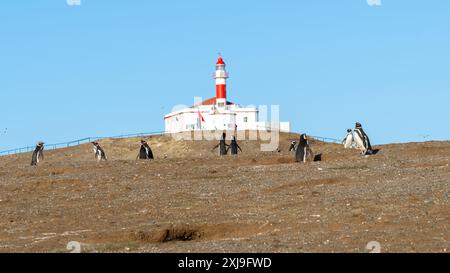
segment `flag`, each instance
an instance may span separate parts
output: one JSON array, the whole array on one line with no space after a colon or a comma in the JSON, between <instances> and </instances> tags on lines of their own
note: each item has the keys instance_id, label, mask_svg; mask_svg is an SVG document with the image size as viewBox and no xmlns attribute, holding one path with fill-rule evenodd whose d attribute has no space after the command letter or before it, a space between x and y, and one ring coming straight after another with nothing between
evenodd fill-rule
<instances>
[{"instance_id":1,"label":"flag","mask_svg":"<svg viewBox=\"0 0 450 273\"><path fill-rule=\"evenodd\" d=\"M200 111L198 111L198 115L199 119L201 119L202 122L205 122L205 120Z\"/></svg>"}]
</instances>

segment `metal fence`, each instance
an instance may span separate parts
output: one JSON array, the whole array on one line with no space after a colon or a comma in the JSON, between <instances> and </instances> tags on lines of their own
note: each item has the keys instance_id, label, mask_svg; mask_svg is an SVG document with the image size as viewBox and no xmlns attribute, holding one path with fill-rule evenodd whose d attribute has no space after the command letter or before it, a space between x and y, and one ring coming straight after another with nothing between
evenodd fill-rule
<instances>
[{"instance_id":1,"label":"metal fence","mask_svg":"<svg viewBox=\"0 0 450 273\"><path fill-rule=\"evenodd\" d=\"M343 143L342 142L342 140L340 140L332 138L316 136L310 136L310 137L323 142L329 142L339 144Z\"/></svg>"},{"instance_id":2,"label":"metal fence","mask_svg":"<svg viewBox=\"0 0 450 273\"><path fill-rule=\"evenodd\" d=\"M89 137L71 141L51 144L45 144L45 150L53 150L62 148L66 148L76 146L83 144L101 140L106 139L118 139L134 137L154 136L159 135L164 135L166 132L159 131L157 132L149 132L130 134L113 136L103 137ZM0 151L0 156L11 155L30 152L34 150L36 146L28 146L26 147L17 148L3 151Z\"/></svg>"},{"instance_id":3,"label":"metal fence","mask_svg":"<svg viewBox=\"0 0 450 273\"><path fill-rule=\"evenodd\" d=\"M45 150L53 150L62 148L66 148L76 146L83 144L101 140L106 139L118 139L134 137L155 136L159 135L163 135L167 132L161 131L156 132L149 132L129 134L115 136L101 137L89 137L71 141L52 144L45 144ZM25 147L12 149L8 150L0 151L0 156L12 155L17 154L30 152L34 150L36 146L27 146ZM332 138L316 136L309 136L312 138L325 142L337 143L340 144L341 142L340 140Z\"/></svg>"}]
</instances>

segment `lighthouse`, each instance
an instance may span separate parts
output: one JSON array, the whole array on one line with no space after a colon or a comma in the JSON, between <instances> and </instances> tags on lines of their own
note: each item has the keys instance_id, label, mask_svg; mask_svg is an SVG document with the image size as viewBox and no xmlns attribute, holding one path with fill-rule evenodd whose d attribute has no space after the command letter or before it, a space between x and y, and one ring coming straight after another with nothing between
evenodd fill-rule
<instances>
[{"instance_id":1,"label":"lighthouse","mask_svg":"<svg viewBox=\"0 0 450 273\"><path fill-rule=\"evenodd\" d=\"M219 53L219 57L216 63L216 70L214 74L214 78L216 82L216 101L217 107L222 108L226 106L227 104L227 93L226 82L229 77L229 76L226 70L226 65Z\"/></svg>"},{"instance_id":2,"label":"lighthouse","mask_svg":"<svg viewBox=\"0 0 450 273\"><path fill-rule=\"evenodd\" d=\"M166 133L175 133L193 131L204 131L243 130L257 130L261 129L270 130L272 125L266 121L258 122L259 109L253 106L244 107L228 100L227 95L227 81L229 77L224 59L219 55L215 65L215 71L213 75L215 82L216 92L215 96L189 107L174 111L164 116ZM279 128L284 131L289 131L289 123L281 122Z\"/></svg>"}]
</instances>

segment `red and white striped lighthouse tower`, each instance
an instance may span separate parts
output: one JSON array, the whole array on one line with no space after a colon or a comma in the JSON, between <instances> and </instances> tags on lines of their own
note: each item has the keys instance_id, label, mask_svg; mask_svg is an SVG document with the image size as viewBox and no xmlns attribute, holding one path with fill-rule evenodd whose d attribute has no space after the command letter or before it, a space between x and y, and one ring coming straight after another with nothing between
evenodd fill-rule
<instances>
[{"instance_id":1,"label":"red and white striped lighthouse tower","mask_svg":"<svg viewBox=\"0 0 450 273\"><path fill-rule=\"evenodd\" d=\"M219 53L219 57L218 60L216 64L216 70L214 76L215 81L216 79L216 103L218 107L225 107L227 103L226 85L226 81L229 77L229 76L225 69L226 65Z\"/></svg>"}]
</instances>

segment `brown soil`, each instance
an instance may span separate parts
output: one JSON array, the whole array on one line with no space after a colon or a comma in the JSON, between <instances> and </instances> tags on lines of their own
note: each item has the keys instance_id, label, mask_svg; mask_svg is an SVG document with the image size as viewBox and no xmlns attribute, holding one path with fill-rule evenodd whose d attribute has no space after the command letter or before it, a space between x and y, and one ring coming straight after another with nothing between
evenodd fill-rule
<instances>
[{"instance_id":1,"label":"brown soil","mask_svg":"<svg viewBox=\"0 0 450 273\"><path fill-rule=\"evenodd\" d=\"M138 138L105 140L100 142L109 157L109 162L96 162L90 144L48 152L44 162L38 167L30 167L31 154L0 157L0 252L68 252L65 245L72 240L82 243L82 251L92 252L364 252L368 242L379 241L383 252L448 252L450 248L450 142L434 142L382 145L377 156L363 157L355 150L344 150L342 146L314 141L311 146L315 153L322 153L322 162L294 163L294 154L287 152L291 139L296 139L297 135L282 134L280 152L260 152L258 141L241 141L240 145L245 152L237 157L218 157L216 151L211 151L216 141L176 141L170 137L152 137L149 142L157 158L150 162L135 161L139 145Z\"/></svg>"}]
</instances>

